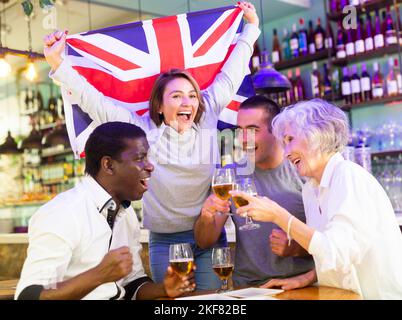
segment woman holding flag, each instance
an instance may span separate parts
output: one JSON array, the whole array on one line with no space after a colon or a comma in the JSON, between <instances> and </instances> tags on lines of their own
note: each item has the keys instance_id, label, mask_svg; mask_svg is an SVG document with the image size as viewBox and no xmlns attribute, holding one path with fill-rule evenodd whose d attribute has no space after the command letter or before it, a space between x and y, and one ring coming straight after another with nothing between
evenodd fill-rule
<instances>
[{"instance_id":1,"label":"woman holding flag","mask_svg":"<svg viewBox=\"0 0 402 320\"><path fill-rule=\"evenodd\" d=\"M78 103L83 112L87 113L97 124L113 121L130 122L142 128L146 133L151 146L149 157L155 168L152 179L142 181L144 190L149 190L143 196L144 227L150 230L149 248L150 264L153 279L158 282L163 278L169 264L169 244L187 242L192 244L196 267L195 277L198 289L212 289L219 288L220 282L213 272L211 262L212 249L204 250L196 247L193 231L193 226L205 200L209 196L213 171L219 155L216 129L220 112L230 103L248 72L248 64L253 51L253 46L260 33L258 26L259 20L253 5L248 2L239 2L238 6L243 12L243 16L247 22L231 54L209 87L201 92L197 81L186 71L174 69L161 74L153 86L149 102L149 115L140 116L116 105L94 87L72 67L68 60L61 57L66 43L66 32L56 32L47 36L45 42L44 54L52 70L50 76L61 84ZM226 245L226 236L223 232L218 246Z\"/></svg>"}]
</instances>

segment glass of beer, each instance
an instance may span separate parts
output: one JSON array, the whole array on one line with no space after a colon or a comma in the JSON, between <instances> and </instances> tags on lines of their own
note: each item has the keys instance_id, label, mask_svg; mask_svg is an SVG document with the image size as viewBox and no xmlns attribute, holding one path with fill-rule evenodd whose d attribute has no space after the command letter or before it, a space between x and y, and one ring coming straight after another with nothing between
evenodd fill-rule
<instances>
[{"instance_id":1,"label":"glass of beer","mask_svg":"<svg viewBox=\"0 0 402 320\"><path fill-rule=\"evenodd\" d=\"M233 271L234 267L231 255L230 247L220 247L218 248L213 248L212 255L212 266L215 273L217 274L221 281L221 288L216 291L217 293L221 293L229 291L228 279L229 279Z\"/></svg>"},{"instance_id":2,"label":"glass of beer","mask_svg":"<svg viewBox=\"0 0 402 320\"><path fill-rule=\"evenodd\" d=\"M233 169L231 168L216 168L213 176L212 185L212 189L214 194L222 200L229 200L230 196L229 192L233 189L235 181L235 174Z\"/></svg>"},{"instance_id":3,"label":"glass of beer","mask_svg":"<svg viewBox=\"0 0 402 320\"><path fill-rule=\"evenodd\" d=\"M238 177L234 186L234 190L242 191L252 196L256 196L257 194L256 188L252 178L248 177ZM238 229L244 231L257 229L261 226L260 225L256 223L254 223L251 217L246 216L246 223L242 226ZM238 208L247 205L248 205L248 201L240 197L236 196L235 197L231 197L237 209Z\"/></svg>"},{"instance_id":4,"label":"glass of beer","mask_svg":"<svg viewBox=\"0 0 402 320\"><path fill-rule=\"evenodd\" d=\"M169 262L174 272L180 276L186 276L192 271L194 263L193 252L189 243L180 243L178 244L171 244L169 248Z\"/></svg>"}]
</instances>

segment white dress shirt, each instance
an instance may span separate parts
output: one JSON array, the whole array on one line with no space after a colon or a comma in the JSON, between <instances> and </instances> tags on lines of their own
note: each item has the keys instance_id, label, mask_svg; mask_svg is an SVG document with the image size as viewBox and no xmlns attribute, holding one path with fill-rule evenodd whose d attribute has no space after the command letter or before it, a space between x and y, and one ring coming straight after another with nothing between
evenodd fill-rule
<instances>
[{"instance_id":1,"label":"white dress shirt","mask_svg":"<svg viewBox=\"0 0 402 320\"><path fill-rule=\"evenodd\" d=\"M338 152L330 160L326 166L319 186L312 179L306 183L303 189L303 200L305 207L307 224L316 230L313 235L308 250L314 257L319 284L352 290L360 294L365 299L402 299L402 236L391 204L384 190L375 178L362 167L350 161L345 160Z\"/></svg>"},{"instance_id":2,"label":"white dress shirt","mask_svg":"<svg viewBox=\"0 0 402 320\"><path fill-rule=\"evenodd\" d=\"M56 283L68 280L98 265L109 251L124 246L128 246L133 256L133 270L128 276L116 282L106 283L98 287L82 299L99 299L122 298L125 294L124 286L135 280L142 278L147 279L143 267L140 254L142 249L139 239L140 235L140 227L134 210L130 207L121 206L116 216L112 232L106 218L108 210L117 207L110 195L91 177L86 176L76 187L60 194L40 208L32 217L29 224L29 243L28 252L15 295L16 299L24 289L33 285L42 285L45 289L54 288Z\"/></svg>"}]
</instances>

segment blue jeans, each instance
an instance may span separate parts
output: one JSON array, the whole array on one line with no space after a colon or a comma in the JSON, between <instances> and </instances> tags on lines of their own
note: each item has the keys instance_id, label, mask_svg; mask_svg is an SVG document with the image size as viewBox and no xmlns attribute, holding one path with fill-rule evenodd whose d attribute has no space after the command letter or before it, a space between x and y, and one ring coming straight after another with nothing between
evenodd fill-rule
<instances>
[{"instance_id":1,"label":"blue jeans","mask_svg":"<svg viewBox=\"0 0 402 320\"><path fill-rule=\"evenodd\" d=\"M166 234L150 232L149 241L149 249L150 267L153 280L157 283L161 283L163 280L169 265L169 248L170 244L179 243L190 243L192 247L194 257L194 261L196 266L195 277L197 288L201 290L216 289L220 288L221 283L219 279L212 269L212 263L211 258L212 252L212 248L208 249L202 249L197 246L195 242L193 230L183 232ZM222 232L221 236L215 245L217 247L227 246L226 233Z\"/></svg>"}]
</instances>

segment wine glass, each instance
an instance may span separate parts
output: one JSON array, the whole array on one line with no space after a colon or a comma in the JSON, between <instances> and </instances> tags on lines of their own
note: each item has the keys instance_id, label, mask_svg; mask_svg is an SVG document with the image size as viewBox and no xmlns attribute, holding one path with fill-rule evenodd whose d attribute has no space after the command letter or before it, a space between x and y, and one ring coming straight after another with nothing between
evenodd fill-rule
<instances>
[{"instance_id":1,"label":"wine glass","mask_svg":"<svg viewBox=\"0 0 402 320\"><path fill-rule=\"evenodd\" d=\"M169 248L169 261L170 265L175 273L180 276L186 276L192 271L194 263L193 252L189 243L180 243L176 244L171 244ZM192 289L188 289L188 291L192 291Z\"/></svg>"},{"instance_id":2,"label":"wine glass","mask_svg":"<svg viewBox=\"0 0 402 320\"><path fill-rule=\"evenodd\" d=\"M234 190L242 191L252 196L256 196L257 194L256 188L252 178L248 177L240 177L236 179L236 182L234 186ZM238 229L242 231L253 230L260 228L259 224L253 222L252 218L248 216L246 216L246 223ZM237 209L238 208L247 205L248 205L248 201L238 196L233 196L235 197L232 197L234 203Z\"/></svg>"},{"instance_id":3,"label":"wine glass","mask_svg":"<svg viewBox=\"0 0 402 320\"><path fill-rule=\"evenodd\" d=\"M213 177L212 184L212 188L213 192L216 196L222 200L229 200L230 196L229 191L233 190L235 179L235 174L233 169L231 168L216 168ZM230 215L230 213L227 214Z\"/></svg>"},{"instance_id":4,"label":"wine glass","mask_svg":"<svg viewBox=\"0 0 402 320\"><path fill-rule=\"evenodd\" d=\"M229 291L228 280L232 273L234 268L234 266L231 255L230 248L228 247L221 247L217 248L213 248L212 255L212 266L215 273L217 274L221 281L221 287L215 292L220 293Z\"/></svg>"}]
</instances>

